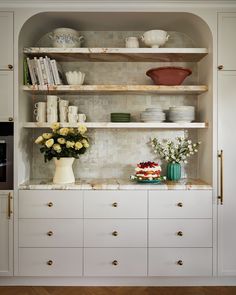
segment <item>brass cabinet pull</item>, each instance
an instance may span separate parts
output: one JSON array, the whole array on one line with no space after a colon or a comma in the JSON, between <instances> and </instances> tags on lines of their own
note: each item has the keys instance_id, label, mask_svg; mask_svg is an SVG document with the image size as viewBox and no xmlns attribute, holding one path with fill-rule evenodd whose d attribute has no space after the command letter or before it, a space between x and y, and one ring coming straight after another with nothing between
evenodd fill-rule
<instances>
[{"instance_id":1,"label":"brass cabinet pull","mask_svg":"<svg viewBox=\"0 0 236 295\"><path fill-rule=\"evenodd\" d=\"M53 205L52 201L51 203L50 201L47 205L49 206L47 207L52 207Z\"/></svg>"},{"instance_id":2,"label":"brass cabinet pull","mask_svg":"<svg viewBox=\"0 0 236 295\"><path fill-rule=\"evenodd\" d=\"M118 203L117 202L113 202L115 203L112 203L113 208L114 207L118 207Z\"/></svg>"},{"instance_id":3,"label":"brass cabinet pull","mask_svg":"<svg viewBox=\"0 0 236 295\"><path fill-rule=\"evenodd\" d=\"M113 260L112 265L117 266L118 265L118 261L117 260Z\"/></svg>"},{"instance_id":4,"label":"brass cabinet pull","mask_svg":"<svg viewBox=\"0 0 236 295\"><path fill-rule=\"evenodd\" d=\"M112 234L114 236L118 236L118 232L117 231L113 231Z\"/></svg>"},{"instance_id":5,"label":"brass cabinet pull","mask_svg":"<svg viewBox=\"0 0 236 295\"><path fill-rule=\"evenodd\" d=\"M220 192L218 196L218 200L219 200L221 205L223 205L224 195L224 191L223 176L223 150L221 150L218 154L218 159L220 159Z\"/></svg>"},{"instance_id":6,"label":"brass cabinet pull","mask_svg":"<svg viewBox=\"0 0 236 295\"><path fill-rule=\"evenodd\" d=\"M183 207L183 203L182 202L178 202L180 203L177 203L178 208L179 207Z\"/></svg>"},{"instance_id":7,"label":"brass cabinet pull","mask_svg":"<svg viewBox=\"0 0 236 295\"><path fill-rule=\"evenodd\" d=\"M12 122L13 121L13 117L10 117L9 116L8 121Z\"/></svg>"},{"instance_id":8,"label":"brass cabinet pull","mask_svg":"<svg viewBox=\"0 0 236 295\"><path fill-rule=\"evenodd\" d=\"M48 231L47 234L48 236L52 236L53 235L53 231Z\"/></svg>"},{"instance_id":9,"label":"brass cabinet pull","mask_svg":"<svg viewBox=\"0 0 236 295\"><path fill-rule=\"evenodd\" d=\"M8 65L8 69L12 70L13 69L13 65L9 64Z\"/></svg>"},{"instance_id":10,"label":"brass cabinet pull","mask_svg":"<svg viewBox=\"0 0 236 295\"><path fill-rule=\"evenodd\" d=\"M53 261L52 260L48 260L47 263L47 265L51 266L53 263Z\"/></svg>"},{"instance_id":11,"label":"brass cabinet pull","mask_svg":"<svg viewBox=\"0 0 236 295\"><path fill-rule=\"evenodd\" d=\"M221 70L225 67L223 65L219 65L218 68L218 70Z\"/></svg>"},{"instance_id":12,"label":"brass cabinet pull","mask_svg":"<svg viewBox=\"0 0 236 295\"><path fill-rule=\"evenodd\" d=\"M183 236L183 232L182 231L178 231L177 234L179 236Z\"/></svg>"},{"instance_id":13,"label":"brass cabinet pull","mask_svg":"<svg viewBox=\"0 0 236 295\"><path fill-rule=\"evenodd\" d=\"M11 208L11 201L13 198L11 193L9 191L8 196L8 219L12 218L11 217L11 215L13 212Z\"/></svg>"},{"instance_id":14,"label":"brass cabinet pull","mask_svg":"<svg viewBox=\"0 0 236 295\"><path fill-rule=\"evenodd\" d=\"M182 266L183 265L183 261L182 260L178 260L177 263L178 265Z\"/></svg>"}]
</instances>

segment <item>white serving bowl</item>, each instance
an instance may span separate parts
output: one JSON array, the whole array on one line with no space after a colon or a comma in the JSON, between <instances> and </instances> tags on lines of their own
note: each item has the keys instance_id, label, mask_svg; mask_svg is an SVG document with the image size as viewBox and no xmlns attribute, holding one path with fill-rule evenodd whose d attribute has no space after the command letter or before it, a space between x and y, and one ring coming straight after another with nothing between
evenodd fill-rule
<instances>
[{"instance_id":1,"label":"white serving bowl","mask_svg":"<svg viewBox=\"0 0 236 295\"><path fill-rule=\"evenodd\" d=\"M141 36L141 40L145 43L145 45L155 48L155 47L157 48L164 45L168 40L169 39L169 35L167 35L167 32L162 30L151 30L146 32Z\"/></svg>"},{"instance_id":2,"label":"white serving bowl","mask_svg":"<svg viewBox=\"0 0 236 295\"><path fill-rule=\"evenodd\" d=\"M81 34L76 30L69 28L58 28L54 30L49 34L49 38L53 41L53 47L62 48L70 48L81 47L81 42L83 41L84 37L79 35Z\"/></svg>"},{"instance_id":3,"label":"white serving bowl","mask_svg":"<svg viewBox=\"0 0 236 295\"><path fill-rule=\"evenodd\" d=\"M85 74L79 71L69 71L65 73L67 81L69 85L82 85L84 82Z\"/></svg>"}]
</instances>

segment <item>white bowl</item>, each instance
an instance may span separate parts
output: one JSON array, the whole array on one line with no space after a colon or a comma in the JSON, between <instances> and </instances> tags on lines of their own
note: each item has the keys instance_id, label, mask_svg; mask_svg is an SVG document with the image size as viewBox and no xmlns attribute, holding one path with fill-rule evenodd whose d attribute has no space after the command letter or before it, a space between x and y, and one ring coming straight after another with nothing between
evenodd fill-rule
<instances>
[{"instance_id":1,"label":"white bowl","mask_svg":"<svg viewBox=\"0 0 236 295\"><path fill-rule=\"evenodd\" d=\"M65 73L67 81L69 85L82 85L84 82L85 74L79 71L69 71Z\"/></svg>"},{"instance_id":2,"label":"white bowl","mask_svg":"<svg viewBox=\"0 0 236 295\"><path fill-rule=\"evenodd\" d=\"M169 39L169 35L167 35L167 32L162 30L151 30L146 32L141 36L141 40L145 43L145 45L155 48L155 47L157 48L164 45L168 40Z\"/></svg>"}]
</instances>

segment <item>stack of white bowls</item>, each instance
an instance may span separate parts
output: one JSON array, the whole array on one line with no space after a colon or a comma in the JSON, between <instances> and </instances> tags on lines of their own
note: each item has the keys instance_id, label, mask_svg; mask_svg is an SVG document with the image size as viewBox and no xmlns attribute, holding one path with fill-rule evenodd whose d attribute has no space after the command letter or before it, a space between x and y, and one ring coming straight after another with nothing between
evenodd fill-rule
<instances>
[{"instance_id":1,"label":"stack of white bowls","mask_svg":"<svg viewBox=\"0 0 236 295\"><path fill-rule=\"evenodd\" d=\"M165 113L163 112L161 107L155 107L153 108L146 108L145 111L141 112L141 113L140 117L141 121L146 122L160 122L165 121Z\"/></svg>"},{"instance_id":2,"label":"stack of white bowls","mask_svg":"<svg viewBox=\"0 0 236 295\"><path fill-rule=\"evenodd\" d=\"M169 120L173 122L191 122L195 120L195 110L194 106L176 106L174 107L170 107L169 110Z\"/></svg>"}]
</instances>

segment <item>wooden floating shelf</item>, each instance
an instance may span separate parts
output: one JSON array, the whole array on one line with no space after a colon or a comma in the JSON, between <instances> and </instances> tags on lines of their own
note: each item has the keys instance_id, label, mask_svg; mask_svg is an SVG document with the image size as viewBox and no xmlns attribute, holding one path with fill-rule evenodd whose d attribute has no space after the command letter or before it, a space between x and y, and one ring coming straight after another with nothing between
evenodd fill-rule
<instances>
[{"instance_id":1,"label":"wooden floating shelf","mask_svg":"<svg viewBox=\"0 0 236 295\"><path fill-rule=\"evenodd\" d=\"M30 47L28 48L24 48L23 52L29 56L35 57L39 56L43 56L47 55L48 57L56 59L58 61L77 61L112 62L159 62L174 62L172 61L181 62L199 62L202 58L208 54L208 50L205 48L61 48L39 47Z\"/></svg>"},{"instance_id":2,"label":"wooden floating shelf","mask_svg":"<svg viewBox=\"0 0 236 295\"><path fill-rule=\"evenodd\" d=\"M206 92L208 89L206 85L180 85L176 86L144 85L55 85L49 86L31 85L23 86L23 90L32 93L41 93L70 94L119 94L123 93L130 94L176 94L174 95L181 94L200 94Z\"/></svg>"},{"instance_id":3,"label":"wooden floating shelf","mask_svg":"<svg viewBox=\"0 0 236 295\"><path fill-rule=\"evenodd\" d=\"M103 122L87 122L82 124L88 128L95 129L182 129L203 128L207 128L208 124L203 122L183 123L175 123L167 122L157 123L151 122L149 123L137 122L121 123ZM28 128L50 128L52 124L50 123L49 123L28 122L23 124L23 127ZM64 123L60 123L60 127L78 127L78 123L76 124Z\"/></svg>"}]
</instances>

